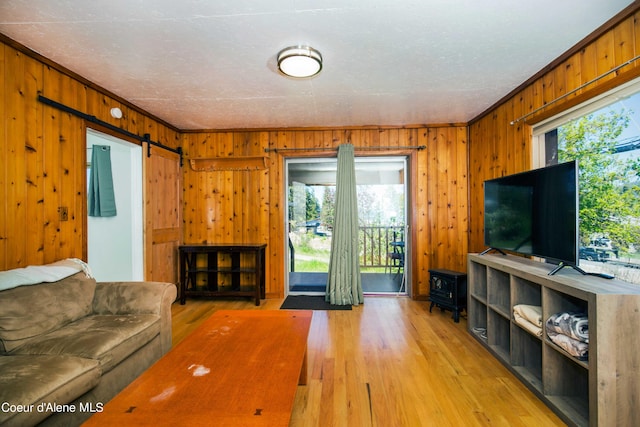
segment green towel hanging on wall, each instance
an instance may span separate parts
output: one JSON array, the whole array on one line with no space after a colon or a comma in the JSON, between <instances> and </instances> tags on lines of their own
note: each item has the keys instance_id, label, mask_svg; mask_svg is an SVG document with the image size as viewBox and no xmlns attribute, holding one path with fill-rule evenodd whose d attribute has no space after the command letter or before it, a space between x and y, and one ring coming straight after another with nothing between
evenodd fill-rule
<instances>
[{"instance_id":1,"label":"green towel hanging on wall","mask_svg":"<svg viewBox=\"0 0 640 427\"><path fill-rule=\"evenodd\" d=\"M90 179L88 191L89 211L89 216L98 217L111 217L116 216L116 207L113 181L111 163L110 146L93 145L90 175Z\"/></svg>"}]
</instances>

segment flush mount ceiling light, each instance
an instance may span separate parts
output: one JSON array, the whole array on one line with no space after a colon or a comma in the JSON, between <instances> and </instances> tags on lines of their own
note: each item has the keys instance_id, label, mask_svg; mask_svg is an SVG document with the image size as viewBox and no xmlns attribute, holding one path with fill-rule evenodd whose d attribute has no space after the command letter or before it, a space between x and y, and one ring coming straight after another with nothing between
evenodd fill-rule
<instances>
[{"instance_id":1,"label":"flush mount ceiling light","mask_svg":"<svg viewBox=\"0 0 640 427\"><path fill-rule=\"evenodd\" d=\"M322 68L322 57L320 52L308 46L299 46L288 47L279 52L277 56L278 67L282 73L289 76L299 78L310 77L319 73Z\"/></svg>"}]
</instances>

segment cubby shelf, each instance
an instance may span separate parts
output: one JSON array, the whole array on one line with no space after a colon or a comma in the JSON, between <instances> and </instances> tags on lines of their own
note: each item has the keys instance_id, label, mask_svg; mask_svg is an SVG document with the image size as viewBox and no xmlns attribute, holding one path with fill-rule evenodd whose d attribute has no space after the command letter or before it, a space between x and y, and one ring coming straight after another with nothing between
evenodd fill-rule
<instances>
[{"instance_id":1,"label":"cubby shelf","mask_svg":"<svg viewBox=\"0 0 640 427\"><path fill-rule=\"evenodd\" d=\"M226 296L245 296L255 298L256 305L260 305L260 300L265 297L265 252L266 244L191 244L179 246L180 262L180 303L185 304L187 296L221 297Z\"/></svg>"},{"instance_id":2,"label":"cubby shelf","mask_svg":"<svg viewBox=\"0 0 640 427\"><path fill-rule=\"evenodd\" d=\"M547 275L554 266L520 257L488 254L468 254L468 300L467 307L469 332L530 389L568 424L574 426L601 426L640 425L640 412L637 407L640 385L638 378L640 362L640 341L628 337L637 337L640 323L640 286L582 275L571 269L565 269L552 276ZM579 360L554 344L547 336L543 326L542 338L516 324L513 315L513 307L518 304L541 306L543 322L555 313L567 311L583 311L589 315L589 361Z\"/></svg>"}]
</instances>

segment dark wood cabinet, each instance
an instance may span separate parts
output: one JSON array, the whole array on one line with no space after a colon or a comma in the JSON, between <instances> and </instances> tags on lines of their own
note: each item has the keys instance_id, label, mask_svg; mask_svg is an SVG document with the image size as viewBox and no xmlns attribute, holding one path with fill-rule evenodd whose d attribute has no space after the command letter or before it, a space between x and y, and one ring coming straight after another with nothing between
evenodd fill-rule
<instances>
[{"instance_id":1,"label":"dark wood cabinet","mask_svg":"<svg viewBox=\"0 0 640 427\"><path fill-rule=\"evenodd\" d=\"M447 309L453 311L453 318L456 323L459 322L460 313L462 309L466 309L467 299L467 275L464 273L442 269L434 269L429 270L430 276L430 291L429 300L431 303L429 311L431 312L434 305L439 307L444 310Z\"/></svg>"},{"instance_id":2,"label":"dark wood cabinet","mask_svg":"<svg viewBox=\"0 0 640 427\"><path fill-rule=\"evenodd\" d=\"M179 246L180 260L180 303L185 304L187 296L207 296L211 297L224 296L246 296L255 298L255 304L260 306L260 300L265 298L265 254L266 244L197 244Z\"/></svg>"}]
</instances>

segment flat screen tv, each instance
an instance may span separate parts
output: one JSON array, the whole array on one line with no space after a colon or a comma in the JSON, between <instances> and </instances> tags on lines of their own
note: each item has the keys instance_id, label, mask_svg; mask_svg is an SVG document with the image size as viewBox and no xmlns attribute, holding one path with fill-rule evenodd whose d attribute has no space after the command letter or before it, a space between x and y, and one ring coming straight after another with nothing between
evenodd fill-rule
<instances>
[{"instance_id":1,"label":"flat screen tv","mask_svg":"<svg viewBox=\"0 0 640 427\"><path fill-rule=\"evenodd\" d=\"M541 257L555 264L578 267L578 162L573 161L485 181L484 186L484 244L492 249L505 250L525 255Z\"/></svg>"}]
</instances>

